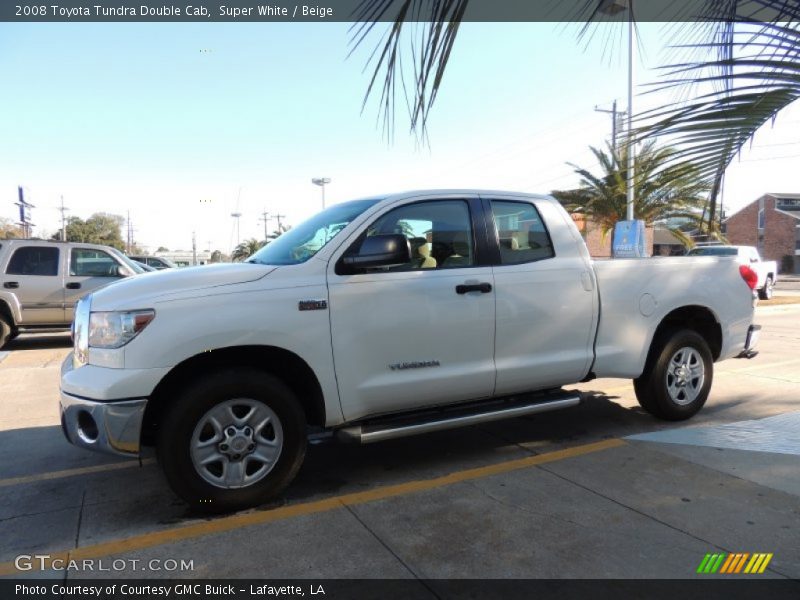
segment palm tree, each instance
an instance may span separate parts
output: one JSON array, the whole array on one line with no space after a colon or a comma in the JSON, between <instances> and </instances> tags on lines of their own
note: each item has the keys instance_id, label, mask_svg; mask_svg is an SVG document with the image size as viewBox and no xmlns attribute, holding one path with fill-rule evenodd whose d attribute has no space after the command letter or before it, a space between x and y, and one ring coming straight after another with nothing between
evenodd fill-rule
<instances>
[{"instance_id":1,"label":"palm tree","mask_svg":"<svg viewBox=\"0 0 800 600\"><path fill-rule=\"evenodd\" d=\"M251 238L240 243L234 250L231 256L232 261L243 261L249 257L265 245L265 241L259 241L254 238Z\"/></svg>"},{"instance_id":2,"label":"palm tree","mask_svg":"<svg viewBox=\"0 0 800 600\"><path fill-rule=\"evenodd\" d=\"M683 87L685 92L696 94L691 100L680 100L645 115L640 121L640 139L651 137L669 138L678 149L672 154L675 161L689 160L699 169L698 174L711 184L707 210L709 225L715 221L716 200L726 168L763 125L773 121L778 114L800 97L800 2L781 0L699 0L693 7L693 16L673 35L677 40L695 34L696 41L688 45L695 51L689 58L666 68L666 79L662 87ZM378 20L389 20L389 28L368 59L373 71L364 99L364 105L379 86L384 130L390 137L394 126L395 96L398 90L402 92L409 114L411 130L424 138L429 114L437 96L469 0L444 0L428 3L421 0L362 0L357 11L352 46L357 47L365 41ZM603 0L560 0L576 21L599 21ZM416 22L423 28L409 36L410 54L404 66L403 33L405 26ZM583 27L581 35L592 35L591 27ZM411 72L410 82L405 80L404 70ZM675 22L687 21L686 15Z\"/></svg>"},{"instance_id":3,"label":"palm tree","mask_svg":"<svg viewBox=\"0 0 800 600\"><path fill-rule=\"evenodd\" d=\"M686 244L690 243L688 236L676 223L681 222L699 227L702 220L702 211L710 185L700 177L698 167L691 163L674 161L675 149L667 147L657 147L655 140L647 140L634 158L634 213L649 226L660 221L677 237ZM609 144L608 151L596 148L590 148L601 168L601 172L597 175L584 168L571 164L581 179L579 189L551 192L569 211L582 213L600 227L604 238L617 222L626 218L627 191L627 144L623 144L620 151L615 151Z\"/></svg>"}]
</instances>

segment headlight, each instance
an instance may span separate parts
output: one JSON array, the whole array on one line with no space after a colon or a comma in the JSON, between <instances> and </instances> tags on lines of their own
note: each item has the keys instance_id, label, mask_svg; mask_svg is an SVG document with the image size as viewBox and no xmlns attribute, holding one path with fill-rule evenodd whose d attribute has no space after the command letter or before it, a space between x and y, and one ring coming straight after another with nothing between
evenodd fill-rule
<instances>
[{"instance_id":1,"label":"headlight","mask_svg":"<svg viewBox=\"0 0 800 600\"><path fill-rule=\"evenodd\" d=\"M73 356L73 365L75 369L88 363L88 347L89 341L88 330L92 297L91 293L80 300L77 304L75 310L75 315L72 327L74 351Z\"/></svg>"},{"instance_id":2,"label":"headlight","mask_svg":"<svg viewBox=\"0 0 800 600\"><path fill-rule=\"evenodd\" d=\"M134 311L91 312L89 326L89 347L110 349L119 348L131 341L137 335L150 323L155 316L155 310L138 310Z\"/></svg>"}]
</instances>

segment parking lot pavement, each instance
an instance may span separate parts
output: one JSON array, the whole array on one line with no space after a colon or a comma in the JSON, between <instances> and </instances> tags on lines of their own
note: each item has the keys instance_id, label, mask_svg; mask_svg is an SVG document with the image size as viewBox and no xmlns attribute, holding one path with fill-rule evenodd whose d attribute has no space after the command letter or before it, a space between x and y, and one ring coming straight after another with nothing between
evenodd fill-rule
<instances>
[{"instance_id":1,"label":"parking lot pavement","mask_svg":"<svg viewBox=\"0 0 800 600\"><path fill-rule=\"evenodd\" d=\"M14 340L0 366L0 452L5 459L0 466L0 575L14 575L13 559L20 554L44 553L77 559L127 559L114 574L139 576L426 578L455 577L693 577L706 552L774 553L763 577L800 577L800 460L790 438L764 452L757 440L774 440L800 409L800 304L758 308L757 320L763 327L759 356L753 360L718 363L709 404L694 419L680 424L656 421L638 409L630 381L596 380L579 386L585 402L567 410L366 446L327 443L310 447L306 463L283 499L271 505L214 519L197 518L170 492L151 457L139 463L94 454L69 446L61 436L57 408L58 366L69 350L67 337L45 336ZM180 572L157 570L168 559L192 561L192 569ZM734 431L745 438L739 449L714 446ZM68 572L68 577L108 577L108 572ZM62 576L54 572L30 575Z\"/></svg>"}]
</instances>

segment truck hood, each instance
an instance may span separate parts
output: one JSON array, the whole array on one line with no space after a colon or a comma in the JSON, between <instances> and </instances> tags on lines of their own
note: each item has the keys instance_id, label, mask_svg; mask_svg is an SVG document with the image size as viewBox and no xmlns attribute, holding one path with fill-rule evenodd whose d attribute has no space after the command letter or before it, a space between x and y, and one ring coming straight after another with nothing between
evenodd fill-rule
<instances>
[{"instance_id":1,"label":"truck hood","mask_svg":"<svg viewBox=\"0 0 800 600\"><path fill-rule=\"evenodd\" d=\"M263 278L277 268L276 266L245 263L221 264L182 268L169 269L133 276L119 281L93 292L92 310L109 310L146 308L145 301L152 302L169 295L251 282Z\"/></svg>"}]
</instances>

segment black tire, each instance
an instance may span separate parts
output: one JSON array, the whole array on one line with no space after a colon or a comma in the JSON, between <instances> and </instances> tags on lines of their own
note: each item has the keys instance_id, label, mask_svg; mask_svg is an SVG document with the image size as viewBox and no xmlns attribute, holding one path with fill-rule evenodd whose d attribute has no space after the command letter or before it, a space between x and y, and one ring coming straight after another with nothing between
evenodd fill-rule
<instances>
[{"instance_id":1,"label":"black tire","mask_svg":"<svg viewBox=\"0 0 800 600\"><path fill-rule=\"evenodd\" d=\"M6 321L5 317L0 316L0 349L2 349L5 344L16 336L13 332L11 325Z\"/></svg>"},{"instance_id":2,"label":"black tire","mask_svg":"<svg viewBox=\"0 0 800 600\"><path fill-rule=\"evenodd\" d=\"M179 396L168 409L158 428L157 455L167 480L173 490L194 508L207 513L227 512L261 504L278 495L295 477L304 459L307 439L305 414L292 391L278 378L256 370L240 368L221 371L201 378ZM236 462L243 462L242 471L246 471L245 459L233 460L237 455L207 466L201 475L192 458L192 449L196 439L195 434L201 420L208 422L209 411L228 407L240 400L263 405L277 417L283 441L277 459L265 475L256 482L232 489L218 486L208 481L212 467L221 470ZM222 448L223 438L210 446ZM222 423L222 431L226 433L228 425ZM253 436L261 435L256 431Z\"/></svg>"},{"instance_id":3,"label":"black tire","mask_svg":"<svg viewBox=\"0 0 800 600\"><path fill-rule=\"evenodd\" d=\"M684 420L690 418L702 408L708 397L713 379L713 358L707 342L695 331L684 329L664 332L653 343L642 375L633 381L637 399L642 408L657 418L672 421ZM702 378L694 376L702 364ZM679 363L685 359L689 362L684 369ZM689 372L690 367L696 372Z\"/></svg>"},{"instance_id":4,"label":"black tire","mask_svg":"<svg viewBox=\"0 0 800 600\"><path fill-rule=\"evenodd\" d=\"M765 281L765 285L758 291L759 299L764 300L770 300L773 295L773 290L774 282L772 276L768 275Z\"/></svg>"}]
</instances>

